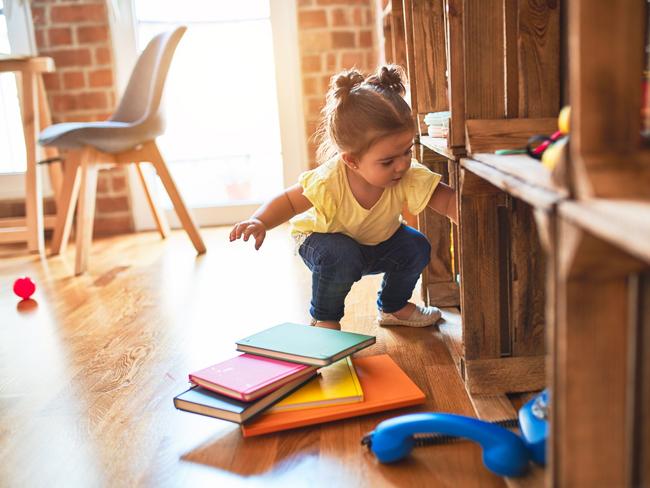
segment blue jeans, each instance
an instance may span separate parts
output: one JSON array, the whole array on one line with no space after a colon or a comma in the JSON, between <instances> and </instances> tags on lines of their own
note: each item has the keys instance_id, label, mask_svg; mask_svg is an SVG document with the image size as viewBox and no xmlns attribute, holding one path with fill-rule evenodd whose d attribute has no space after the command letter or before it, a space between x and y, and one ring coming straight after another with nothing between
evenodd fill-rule
<instances>
[{"instance_id":1,"label":"blue jeans","mask_svg":"<svg viewBox=\"0 0 650 488\"><path fill-rule=\"evenodd\" d=\"M385 273L378 295L377 304L380 310L389 313L397 311L404 307L410 298L420 274L430 260L431 246L425 236L418 231L406 225L402 225L388 240L373 246L363 245L342 233L311 233L299 248L299 254L312 272L312 298L310 312L313 318L322 321L338 321L344 316L344 301L353 284L365 275Z\"/></svg>"}]
</instances>

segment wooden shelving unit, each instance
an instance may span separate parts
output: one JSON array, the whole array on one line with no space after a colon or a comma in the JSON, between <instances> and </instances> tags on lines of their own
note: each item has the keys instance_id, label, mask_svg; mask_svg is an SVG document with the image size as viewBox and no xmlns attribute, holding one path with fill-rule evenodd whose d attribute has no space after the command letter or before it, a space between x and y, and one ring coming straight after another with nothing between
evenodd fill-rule
<instances>
[{"instance_id":1,"label":"wooden shelving unit","mask_svg":"<svg viewBox=\"0 0 650 488\"><path fill-rule=\"evenodd\" d=\"M428 112L447 110L451 112L449 134L446 139L430 138L421 130L419 142L449 177L450 184L457 189L460 213L459 225L453 227L455 257L460 275L460 300L462 320L462 348L458 369L471 396L494 395L540 389L546 385L544 332L545 316L545 283L548 265L540 240L550 242L552 230L544 227L544 235L538 236L536 221L549 222L558 204L569 192L552 184L548 172L536 161L524 156L500 157L488 153L500 148L522 147L531 135L556 130L560 96L559 57L559 9L557 5L530 6L526 2L449 0L422 2L404 1L408 66L414 110L420 120ZM430 74L433 68L438 75L446 73L444 88L433 82L428 87L437 95L424 98L437 104L422 103L420 78L438 80ZM419 63L420 52L434 46L433 52L426 64ZM423 19L439 11L443 12L444 28L437 27L440 17ZM421 21L409 23L408 12Z\"/></svg>"},{"instance_id":2,"label":"wooden shelving unit","mask_svg":"<svg viewBox=\"0 0 650 488\"><path fill-rule=\"evenodd\" d=\"M564 486L650 486L650 150L640 142L641 82L648 14L645 1L622 4L604 1L538 2L519 0L401 0L400 8L413 107L420 121L427 112L450 110L450 130L447 139L430 138L420 123L420 159L442 174L457 191L460 214L459 226L431 225L425 216L424 232L439 245L433 258L446 262L440 232L452 235L455 262L439 268L460 273L460 322L441 325L441 330L479 416L488 419L514 412L504 393L551 389L549 465L528 479L532 485ZM495 149L521 147L530 135L554 132L562 94L572 109L569 151L564 168L565 186L558 186L540 163L526 156L495 156ZM399 36L392 36L391 44L401 43Z\"/></svg>"}]
</instances>

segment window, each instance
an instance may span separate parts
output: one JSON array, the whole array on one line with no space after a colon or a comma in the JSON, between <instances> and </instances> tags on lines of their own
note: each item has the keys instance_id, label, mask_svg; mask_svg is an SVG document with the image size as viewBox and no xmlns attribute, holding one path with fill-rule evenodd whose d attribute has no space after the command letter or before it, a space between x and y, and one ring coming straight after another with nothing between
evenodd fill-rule
<instances>
[{"instance_id":1,"label":"window","mask_svg":"<svg viewBox=\"0 0 650 488\"><path fill-rule=\"evenodd\" d=\"M26 159L19 100L17 90L16 76L12 73L0 73L0 173L19 173L25 171ZM10 45L4 1L0 0L0 53L8 54L12 52Z\"/></svg>"},{"instance_id":2,"label":"window","mask_svg":"<svg viewBox=\"0 0 650 488\"><path fill-rule=\"evenodd\" d=\"M188 30L178 46L165 89L164 107L167 120L166 133L158 139L158 143L185 200L202 225L229 223L248 215L263 201L276 194L288 183L294 183L306 162L304 156L304 130L301 121L287 124L287 117L301 118L297 41L290 41L290 33L295 31L295 9L286 9L290 2L262 0L239 2L204 0L180 3L167 0L135 0L120 3L119 19L133 31L120 33L120 27L113 29L119 81L125 84L135 58L153 36L180 24L187 25ZM287 55L296 57L293 68L287 68ZM283 46L283 42L292 42L294 51ZM138 224L137 205L134 200L136 226L142 228ZM293 22L292 29L287 29L282 23ZM158 191L159 196L166 200L165 191ZM295 81L285 82L291 75ZM135 201L139 192L133 191Z\"/></svg>"}]
</instances>

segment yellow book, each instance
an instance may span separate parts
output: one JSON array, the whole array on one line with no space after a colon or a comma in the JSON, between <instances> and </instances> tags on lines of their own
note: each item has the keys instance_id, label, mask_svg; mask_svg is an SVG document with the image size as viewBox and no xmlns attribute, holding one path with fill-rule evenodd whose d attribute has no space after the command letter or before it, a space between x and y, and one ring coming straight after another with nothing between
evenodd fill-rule
<instances>
[{"instance_id":1,"label":"yellow book","mask_svg":"<svg viewBox=\"0 0 650 488\"><path fill-rule=\"evenodd\" d=\"M303 386L272 407L266 412L277 412L293 410L298 410L350 403L362 402L364 398L362 389L354 365L349 356L326 367L321 368L318 375Z\"/></svg>"}]
</instances>

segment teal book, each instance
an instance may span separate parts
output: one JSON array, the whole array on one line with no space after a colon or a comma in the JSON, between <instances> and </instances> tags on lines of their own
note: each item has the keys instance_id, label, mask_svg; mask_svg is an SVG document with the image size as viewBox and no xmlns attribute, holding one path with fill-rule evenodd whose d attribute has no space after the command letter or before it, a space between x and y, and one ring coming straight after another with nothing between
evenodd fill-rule
<instances>
[{"instance_id":1,"label":"teal book","mask_svg":"<svg viewBox=\"0 0 650 488\"><path fill-rule=\"evenodd\" d=\"M237 341L237 350L257 355L315 366L326 366L369 346L375 343L377 339L373 336L292 323L283 323Z\"/></svg>"}]
</instances>

